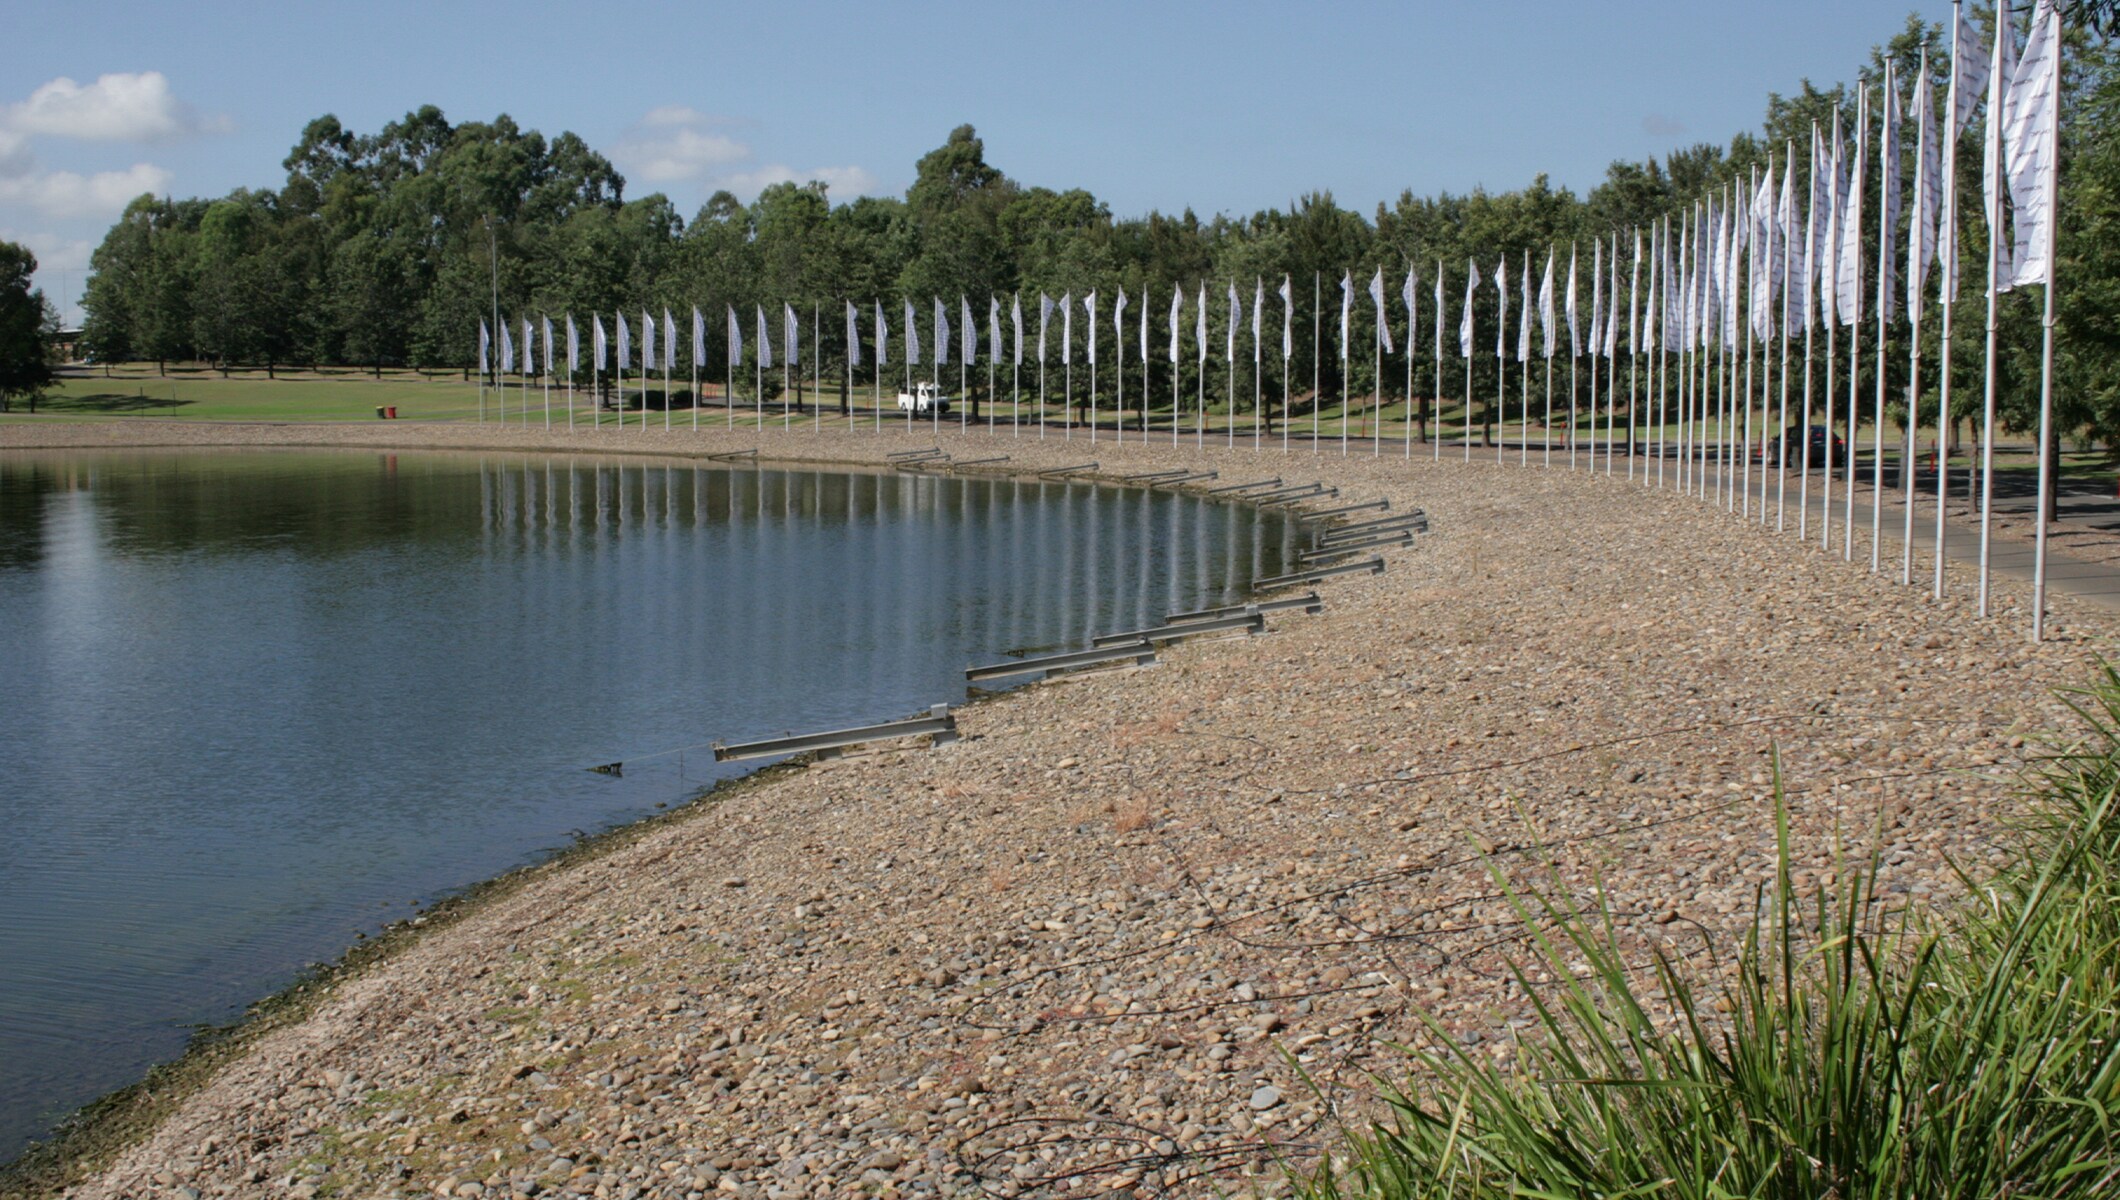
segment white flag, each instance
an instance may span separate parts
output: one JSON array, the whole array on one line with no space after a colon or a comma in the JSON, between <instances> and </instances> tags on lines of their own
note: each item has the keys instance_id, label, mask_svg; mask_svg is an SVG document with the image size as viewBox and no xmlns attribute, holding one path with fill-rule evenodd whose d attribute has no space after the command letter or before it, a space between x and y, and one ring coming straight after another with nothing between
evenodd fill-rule
<instances>
[{"instance_id":1,"label":"white flag","mask_svg":"<svg viewBox=\"0 0 2120 1200\"><path fill-rule=\"evenodd\" d=\"M889 328L886 313L879 300L873 303L874 313L875 353L877 366L880 368L889 364L888 348Z\"/></svg>"},{"instance_id":2,"label":"white flag","mask_svg":"<svg viewBox=\"0 0 2120 1200\"><path fill-rule=\"evenodd\" d=\"M1064 292L1059 304L1062 315L1062 333L1061 360L1064 366L1072 363L1072 313L1073 301L1071 291Z\"/></svg>"},{"instance_id":3,"label":"white flag","mask_svg":"<svg viewBox=\"0 0 2120 1200\"><path fill-rule=\"evenodd\" d=\"M2030 34L2011 78L2005 103L2003 136L2007 150L2008 177L2015 236L2012 270L2006 281L2012 286L2052 283L2053 266L2048 251L2054 214L2049 210L2049 197L2058 165L2058 96L2062 45L2061 20L2054 0L2039 0L2034 12Z\"/></svg>"},{"instance_id":4,"label":"white flag","mask_svg":"<svg viewBox=\"0 0 2120 1200\"><path fill-rule=\"evenodd\" d=\"M1053 302L1049 296L1041 291L1039 300L1038 349L1038 360L1041 365L1047 362L1047 333L1050 315L1053 308Z\"/></svg>"},{"instance_id":5,"label":"white flag","mask_svg":"<svg viewBox=\"0 0 2120 1200\"><path fill-rule=\"evenodd\" d=\"M732 305L727 307L727 324L729 348L728 364L732 369L741 365L744 357L744 343L739 319ZM600 326L597 334L601 337Z\"/></svg>"},{"instance_id":6,"label":"white flag","mask_svg":"<svg viewBox=\"0 0 2120 1200\"><path fill-rule=\"evenodd\" d=\"M1408 315L1407 336L1408 340L1407 355L1412 356L1417 348L1415 344L1418 321L1417 296L1417 277L1415 269L1409 265L1401 290L1401 298Z\"/></svg>"},{"instance_id":7,"label":"white flag","mask_svg":"<svg viewBox=\"0 0 2120 1200\"><path fill-rule=\"evenodd\" d=\"M644 373L656 370L659 364L657 353L657 331L655 323L650 314L644 310L641 315L641 335L642 369Z\"/></svg>"},{"instance_id":8,"label":"white flag","mask_svg":"<svg viewBox=\"0 0 2120 1200\"><path fill-rule=\"evenodd\" d=\"M1641 317L1641 350L1654 355L1657 347L1657 330L1660 319L1660 264L1664 261L1661 249L1661 227L1653 221L1649 230L1646 264L1648 283L1639 305ZM1637 231L1638 245L1641 234Z\"/></svg>"},{"instance_id":9,"label":"white flag","mask_svg":"<svg viewBox=\"0 0 2120 1200\"><path fill-rule=\"evenodd\" d=\"M1353 288L1351 280L1351 272L1343 272L1343 278L1339 285L1342 295L1339 323L1339 343L1340 356L1343 362L1349 358L1350 323Z\"/></svg>"},{"instance_id":10,"label":"white flag","mask_svg":"<svg viewBox=\"0 0 2120 1200\"><path fill-rule=\"evenodd\" d=\"M917 326L917 314L913 301L905 300L904 305L906 364L916 366L921 364L921 349Z\"/></svg>"},{"instance_id":11,"label":"white flag","mask_svg":"<svg viewBox=\"0 0 2120 1200\"><path fill-rule=\"evenodd\" d=\"M1937 251L1941 269L1940 294L1955 301L1958 292L1959 268L1957 218L1957 144L1986 88L1991 64L1972 24L1963 20L1958 6L1954 4L1951 77L1945 107L1945 125L1937 140L1941 143L1941 162L1938 169L1940 200Z\"/></svg>"},{"instance_id":12,"label":"white flag","mask_svg":"<svg viewBox=\"0 0 2120 1200\"><path fill-rule=\"evenodd\" d=\"M1881 131L1879 144L1880 186L1880 238L1878 246L1880 318L1889 324L1894 318L1898 299L1895 237L1902 205L1899 130L1901 113L1896 78L1892 62L1887 58L1882 93Z\"/></svg>"},{"instance_id":13,"label":"white flag","mask_svg":"<svg viewBox=\"0 0 2120 1200\"><path fill-rule=\"evenodd\" d=\"M1853 185L1846 188L1842 208L1837 269L1838 288L1835 303L1836 315L1842 325L1853 325L1857 321L1862 303L1861 286L1863 195L1862 181L1867 177L1869 90L1863 85L1857 89L1857 124L1852 173Z\"/></svg>"},{"instance_id":14,"label":"white flag","mask_svg":"<svg viewBox=\"0 0 2120 1200\"><path fill-rule=\"evenodd\" d=\"M761 305L754 305L755 317L757 365L762 369L771 369L774 365L769 327Z\"/></svg>"},{"instance_id":15,"label":"white flag","mask_svg":"<svg viewBox=\"0 0 2120 1200\"><path fill-rule=\"evenodd\" d=\"M1233 363L1238 330L1241 324L1241 303L1233 282L1227 288L1228 319L1225 342L1225 363Z\"/></svg>"},{"instance_id":16,"label":"white flag","mask_svg":"<svg viewBox=\"0 0 2120 1200\"><path fill-rule=\"evenodd\" d=\"M486 321L482 318L479 322L478 349L478 367L481 377L489 373L489 359L490 333Z\"/></svg>"},{"instance_id":17,"label":"white flag","mask_svg":"<svg viewBox=\"0 0 2120 1200\"><path fill-rule=\"evenodd\" d=\"M579 369L579 339L576 325L570 313L565 318L567 353L567 369L570 377Z\"/></svg>"},{"instance_id":18,"label":"white flag","mask_svg":"<svg viewBox=\"0 0 2120 1200\"><path fill-rule=\"evenodd\" d=\"M1380 266L1374 274L1369 286L1369 292L1376 310L1377 336L1387 353L1396 353L1391 334L1385 297L1383 273Z\"/></svg>"},{"instance_id":19,"label":"white flag","mask_svg":"<svg viewBox=\"0 0 2120 1200\"><path fill-rule=\"evenodd\" d=\"M1553 358L1556 350L1555 271L1557 251L1549 246L1549 255L1545 266L1538 297L1540 327L1542 343L1542 357L1548 360ZM1412 283L1409 278L1409 292Z\"/></svg>"},{"instance_id":20,"label":"white flag","mask_svg":"<svg viewBox=\"0 0 2120 1200\"><path fill-rule=\"evenodd\" d=\"M1182 285L1174 288L1169 318L1169 339L1168 360L1175 365L1179 361L1181 334L1181 320L1183 301Z\"/></svg>"},{"instance_id":21,"label":"white flag","mask_svg":"<svg viewBox=\"0 0 2120 1200\"><path fill-rule=\"evenodd\" d=\"M1632 276L1630 281L1628 319L1630 354L1638 354L1642 351L1641 338L1641 323L1644 313L1644 307L1641 295L1641 270L1644 259L1643 239L1641 231L1638 227L1632 231L1633 245Z\"/></svg>"},{"instance_id":22,"label":"white flag","mask_svg":"<svg viewBox=\"0 0 2120 1200\"><path fill-rule=\"evenodd\" d=\"M1097 361L1097 351L1096 346L1097 336L1097 296L1094 289L1084 297L1083 303L1088 320L1086 347L1086 361L1093 366Z\"/></svg>"},{"instance_id":23,"label":"white flag","mask_svg":"<svg viewBox=\"0 0 2120 1200\"><path fill-rule=\"evenodd\" d=\"M617 338L614 356L614 367L622 373L631 365L632 357L631 350L632 346L631 333L627 320L622 312L615 312L614 317L617 328ZM507 346L504 340L504 353Z\"/></svg>"},{"instance_id":24,"label":"white flag","mask_svg":"<svg viewBox=\"0 0 2120 1200\"><path fill-rule=\"evenodd\" d=\"M1196 303L1195 326L1195 336L1197 363L1204 364L1207 359L1207 310L1204 279L1199 285Z\"/></svg>"},{"instance_id":25,"label":"white flag","mask_svg":"<svg viewBox=\"0 0 2120 1200\"><path fill-rule=\"evenodd\" d=\"M669 309L666 307L663 314L663 344L664 366L668 369L675 369L676 347L676 329Z\"/></svg>"},{"instance_id":26,"label":"white flag","mask_svg":"<svg viewBox=\"0 0 2120 1200\"><path fill-rule=\"evenodd\" d=\"M946 307L941 298L933 298L934 328L935 332L935 350L933 358L935 365L946 365L949 361L951 345L951 331Z\"/></svg>"},{"instance_id":27,"label":"white flag","mask_svg":"<svg viewBox=\"0 0 2120 1200\"><path fill-rule=\"evenodd\" d=\"M1141 310L1138 321L1138 334L1140 357L1145 365L1148 361L1150 352L1149 337L1149 290L1145 283L1141 301Z\"/></svg>"},{"instance_id":28,"label":"white flag","mask_svg":"<svg viewBox=\"0 0 2120 1200\"><path fill-rule=\"evenodd\" d=\"M1602 239L1593 242L1593 264L1591 272L1592 291L1588 353L1593 358L1597 356L1603 340L1603 248Z\"/></svg>"},{"instance_id":29,"label":"white flag","mask_svg":"<svg viewBox=\"0 0 2120 1200\"><path fill-rule=\"evenodd\" d=\"M976 360L978 338L976 322L966 297L960 293L960 361L967 366L975 364Z\"/></svg>"},{"instance_id":30,"label":"white flag","mask_svg":"<svg viewBox=\"0 0 2120 1200\"><path fill-rule=\"evenodd\" d=\"M2016 50L2008 0L1998 0L1996 7L1997 26L1990 61L1988 81L1988 109L1983 160L1983 191L1990 237L1998 242L1993 251L1995 266L1993 282L1998 290L2006 290L2014 273L2011 261L2013 245L2002 232L2006 223L2004 143L2011 110L2008 92L2015 70Z\"/></svg>"},{"instance_id":31,"label":"white flag","mask_svg":"<svg viewBox=\"0 0 2120 1200\"><path fill-rule=\"evenodd\" d=\"M534 373L536 366L534 329L529 319L525 317L520 319L522 340L521 351L521 369L526 374Z\"/></svg>"},{"instance_id":32,"label":"white flag","mask_svg":"<svg viewBox=\"0 0 2120 1200\"><path fill-rule=\"evenodd\" d=\"M1941 148L1936 127L1932 86L1924 50L1913 94L1916 152L1916 170L1913 185L1912 214L1908 231L1906 301L1909 320L1918 326L1923 314L1926 276L1934 255L1941 186Z\"/></svg>"},{"instance_id":33,"label":"white flag","mask_svg":"<svg viewBox=\"0 0 2120 1200\"><path fill-rule=\"evenodd\" d=\"M1818 246L1818 310L1821 324L1828 327L1836 324L1838 265L1840 240L1841 203L1846 191L1838 115L1836 111L1830 155L1825 161L1822 176L1824 214L1823 237Z\"/></svg>"},{"instance_id":34,"label":"white flag","mask_svg":"<svg viewBox=\"0 0 2120 1200\"><path fill-rule=\"evenodd\" d=\"M1581 357L1581 342L1578 307L1578 249L1572 242L1565 294L1564 311L1570 339L1571 357Z\"/></svg>"},{"instance_id":35,"label":"white flag","mask_svg":"<svg viewBox=\"0 0 2120 1200\"><path fill-rule=\"evenodd\" d=\"M998 365L1003 359L1004 353L1000 322L1000 309L998 297L990 294L989 301L989 316L988 337L989 359L990 366Z\"/></svg>"},{"instance_id":36,"label":"white flag","mask_svg":"<svg viewBox=\"0 0 2120 1200\"><path fill-rule=\"evenodd\" d=\"M1113 320L1116 357L1119 364L1123 365L1125 334L1124 315L1129 301L1127 293L1122 285L1115 299Z\"/></svg>"},{"instance_id":37,"label":"white flag","mask_svg":"<svg viewBox=\"0 0 2120 1200\"><path fill-rule=\"evenodd\" d=\"M543 373L548 376L554 374L554 347L553 326L548 315L541 317L541 336L543 347Z\"/></svg>"},{"instance_id":38,"label":"white flag","mask_svg":"<svg viewBox=\"0 0 2120 1200\"><path fill-rule=\"evenodd\" d=\"M1281 356L1286 361L1292 357L1293 347L1292 329L1293 325L1293 307L1291 278L1286 274L1278 290L1278 294L1283 301L1284 315Z\"/></svg>"},{"instance_id":39,"label":"white flag","mask_svg":"<svg viewBox=\"0 0 2120 1200\"><path fill-rule=\"evenodd\" d=\"M783 307L783 345L784 351L783 362L790 367L800 366L800 336L799 321L795 312L790 305L784 302Z\"/></svg>"},{"instance_id":40,"label":"white flag","mask_svg":"<svg viewBox=\"0 0 2120 1200\"><path fill-rule=\"evenodd\" d=\"M1014 365L1019 366L1023 363L1023 318L1019 292L1012 294L1011 314L1013 345L1012 357Z\"/></svg>"},{"instance_id":41,"label":"white flag","mask_svg":"<svg viewBox=\"0 0 2120 1200\"><path fill-rule=\"evenodd\" d=\"M1607 258L1608 283L1607 294L1608 309L1604 324L1603 354L1608 359L1613 359L1616 351L1620 297L1617 272L1618 250L1616 231L1612 236L1612 253Z\"/></svg>"},{"instance_id":42,"label":"white flag","mask_svg":"<svg viewBox=\"0 0 2120 1200\"><path fill-rule=\"evenodd\" d=\"M600 372L608 367L608 338L605 326L599 314L592 314L592 344L593 368Z\"/></svg>"},{"instance_id":43,"label":"white flag","mask_svg":"<svg viewBox=\"0 0 2120 1200\"><path fill-rule=\"evenodd\" d=\"M847 348L847 365L851 369L862 365L861 345L859 334L859 315L857 306L852 301L846 301L844 314L845 324L845 340Z\"/></svg>"},{"instance_id":44,"label":"white flag","mask_svg":"<svg viewBox=\"0 0 2120 1200\"><path fill-rule=\"evenodd\" d=\"M1527 250L1523 253L1519 287L1520 307L1516 361L1521 364L1529 362L1531 351L1531 328L1533 313L1533 300L1530 281L1529 256Z\"/></svg>"},{"instance_id":45,"label":"white flag","mask_svg":"<svg viewBox=\"0 0 2120 1200\"><path fill-rule=\"evenodd\" d=\"M706 360L706 328L703 316L696 305L692 309L692 365L695 371L703 367Z\"/></svg>"},{"instance_id":46,"label":"white flag","mask_svg":"<svg viewBox=\"0 0 2120 1200\"><path fill-rule=\"evenodd\" d=\"M1469 360L1472 356L1474 331L1474 303L1479 277L1476 261L1468 259L1468 275L1459 333L1461 357Z\"/></svg>"}]
</instances>

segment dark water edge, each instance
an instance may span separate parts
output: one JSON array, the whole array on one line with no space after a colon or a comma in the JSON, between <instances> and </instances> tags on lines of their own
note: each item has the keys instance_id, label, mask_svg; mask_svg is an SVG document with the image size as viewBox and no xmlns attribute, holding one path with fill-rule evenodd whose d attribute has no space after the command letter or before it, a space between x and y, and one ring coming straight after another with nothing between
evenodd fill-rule
<instances>
[{"instance_id":1,"label":"dark water edge","mask_svg":"<svg viewBox=\"0 0 2120 1200\"><path fill-rule=\"evenodd\" d=\"M1073 648L1093 633L1154 623L1171 608L1229 601L1291 560L1293 522L1283 515L1185 496L1026 479L970 479L568 456L243 451L12 455L0 459L0 619L22 632L24 578L75 605L42 650L95 677L88 700L141 682L91 671L109 637L159 692L159 708L102 715L102 741L82 694L24 695L0 739L0 760L65 782L90 815L87 846L51 836L19 802L0 801L0 921L38 910L20 897L56 870L105 909L0 934L0 960L33 965L13 985L0 982L0 1015L16 1027L116 1014L114 1034L49 1057L53 1070L30 1076L35 1056L0 1053L0 1156L18 1151L65 1110L177 1054L192 1027L225 1025L307 968L436 899L736 777L707 763L703 743L879 720L965 696L961 667L1015 650ZM166 840L187 789L238 812L295 843L277 872L203 841L178 868L115 881L91 859L137 853L140 836ZM219 735L212 683L222 676L264 703L273 721L306 721L321 746L274 779L257 743ZM121 1012L130 957L184 983L179 1011ZM776 566L757 555L789 548L834 563L819 580L796 573L719 608L707 601ZM479 675L472 705L404 660L462 654L469 672L530 661L535 670ZM406 842L476 845L437 861L373 842L349 815L376 807ZM320 881L313 839L380 872L352 897ZM79 971L29 953L37 939L97 944L119 930L111 960ZM452 802L497 809L510 836L500 846L431 809ZM305 782L343 772L344 754L380 744L397 765L366 765L363 788ZM197 891L203 877L219 890L203 916L168 911L153 883ZM798 671L771 655L708 681L716 660L794 644L815 653ZM172 932L234 936L235 957L172 951ZM418 607L375 600L377 581L441 588ZM822 689L811 672L860 654L872 666ZM177 619L203 599L234 614L206 631ZM31 751L56 745L102 757L97 770ZM583 777L582 766L611 758L629 761L620 780ZM533 693L558 671L557 692L590 704L541 704ZM275 623L289 599L325 632ZM8 1092L34 1092L35 1113L4 1112ZM23 661L0 648L0 677L24 678ZM50 706L67 717L38 727L31 712ZM196 640L211 633L230 643L202 656ZM570 612L558 625L510 614ZM414 705L400 702L415 687L440 690ZM24 979L65 997L21 993ZM95 612L112 595L139 603ZM407 718L425 703L452 713Z\"/></svg>"}]
</instances>

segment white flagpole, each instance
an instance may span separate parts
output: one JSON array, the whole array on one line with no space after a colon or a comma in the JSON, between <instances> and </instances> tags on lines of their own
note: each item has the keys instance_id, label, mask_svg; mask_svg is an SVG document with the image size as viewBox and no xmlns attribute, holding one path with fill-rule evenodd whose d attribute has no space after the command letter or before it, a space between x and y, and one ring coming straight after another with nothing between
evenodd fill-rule
<instances>
[{"instance_id":1,"label":"white flagpole","mask_svg":"<svg viewBox=\"0 0 2120 1200\"><path fill-rule=\"evenodd\" d=\"M2060 19L2048 2L2034 9L2034 21L2049 21L2048 53L2054 58L2045 98L2046 110L2043 121L2033 134L2049 140L2044 173L2045 293L2043 319L2041 392L2039 426L2038 488L2034 508L2036 525L2032 641L2037 644L2043 639L2049 523L2046 504L2055 465L2051 445L2053 405L2054 347L2058 269L2058 134L2060 75Z\"/></svg>"},{"instance_id":2,"label":"white flagpole","mask_svg":"<svg viewBox=\"0 0 2120 1200\"><path fill-rule=\"evenodd\" d=\"M1856 160L1851 176L1849 203L1849 221L1854 230L1848 237L1854 251L1853 276L1856 285L1852 290L1856 303L1850 330L1848 425L1850 429L1849 446L1849 468L1844 497L1843 561L1853 561L1852 547L1856 473L1855 457L1859 396L1859 338L1863 314L1861 310L1863 258L1859 233L1862 191L1867 170L1868 86L1862 84L1857 97L1858 125L1856 133ZM1873 452L1881 457L1881 430L1873 430Z\"/></svg>"},{"instance_id":3,"label":"white flagpole","mask_svg":"<svg viewBox=\"0 0 2120 1200\"><path fill-rule=\"evenodd\" d=\"M1444 260L1439 258L1435 285L1434 346L1434 363L1431 382L1435 405L1434 420L1424 427L1424 433L1432 441L1432 461L1440 462L1441 436L1440 412L1442 381L1443 344L1445 281Z\"/></svg>"},{"instance_id":4,"label":"white flagpole","mask_svg":"<svg viewBox=\"0 0 2120 1200\"><path fill-rule=\"evenodd\" d=\"M1313 378L1313 406L1311 447L1314 455L1318 454L1320 409L1322 405L1321 372L1321 314L1322 310L1321 271L1314 271L1313 354L1314 365Z\"/></svg>"},{"instance_id":5,"label":"white flagpole","mask_svg":"<svg viewBox=\"0 0 2120 1200\"><path fill-rule=\"evenodd\" d=\"M1410 461L1414 436L1413 362L1415 347L1417 291L1409 290L1405 298L1408 304L1408 329L1406 338L1405 365L1404 457ZM1550 362L1549 358L1549 392L1550 388ZM1411 272L1410 265L1408 270L1410 278Z\"/></svg>"},{"instance_id":6,"label":"white flagpole","mask_svg":"<svg viewBox=\"0 0 2120 1200\"><path fill-rule=\"evenodd\" d=\"M1627 478L1630 483L1635 481L1639 453L1637 416L1639 395L1638 376L1642 332L1640 294L1641 260L1641 234L1638 226L1631 230L1636 252L1630 272L1630 286L1628 294L1629 320L1629 357L1628 438L1629 458Z\"/></svg>"},{"instance_id":7,"label":"white flagpole","mask_svg":"<svg viewBox=\"0 0 2120 1200\"><path fill-rule=\"evenodd\" d=\"M1523 254L1523 266L1520 276L1520 314L1519 347L1522 352L1519 356L1520 393L1520 468L1528 467L1529 410L1528 368L1529 362L1528 343L1530 323L1529 257L1527 248Z\"/></svg>"},{"instance_id":8,"label":"white flagpole","mask_svg":"<svg viewBox=\"0 0 2120 1200\"><path fill-rule=\"evenodd\" d=\"M1611 234L1607 268L1607 287L1608 295L1605 334L1601 347L1605 351L1606 369L1606 418L1605 473L1609 479L1613 474L1613 464L1616 409L1616 361L1619 294L1617 287L1617 230Z\"/></svg>"},{"instance_id":9,"label":"white flagpole","mask_svg":"<svg viewBox=\"0 0 2120 1200\"><path fill-rule=\"evenodd\" d=\"M1786 472L1789 391L1788 385L1791 297L1794 287L1793 268L1793 183L1784 183L1790 189L1789 222L1782 222L1779 207L1774 221L1780 232L1782 256L1782 277L1779 371L1779 409L1776 450L1777 467L1776 532L1785 532ZM1785 143L1784 170L1785 182L1793 172L1793 139ZM1806 429L1802 439L1807 445L1809 436Z\"/></svg>"}]
</instances>

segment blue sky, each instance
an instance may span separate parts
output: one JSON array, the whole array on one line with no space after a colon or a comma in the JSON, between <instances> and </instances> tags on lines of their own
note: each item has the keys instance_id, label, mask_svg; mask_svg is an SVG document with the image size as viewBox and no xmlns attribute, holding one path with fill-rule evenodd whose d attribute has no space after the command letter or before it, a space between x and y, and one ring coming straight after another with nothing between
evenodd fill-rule
<instances>
[{"instance_id":1,"label":"blue sky","mask_svg":"<svg viewBox=\"0 0 2120 1200\"><path fill-rule=\"evenodd\" d=\"M1757 126L1768 92L1846 80L1911 13L1948 21L1949 5L1935 0L1785 0L1775 5L1638 0L1163 4L1100 0L1056 4L882 3L469 5L446 1L275 5L161 2L10 6L0 77L0 235L37 251L47 292L77 301L89 254L126 200L146 189L185 197L280 183L281 161L308 119L329 112L364 133L425 102L462 121L505 113L548 134L571 129L618 163L632 197L662 190L687 216L718 186L747 198L772 180L826 178L835 196L903 193L916 159L964 121L979 128L990 161L1023 183L1089 188L1123 217L1151 210L1246 213L1321 187L1363 211L1400 193L1519 188L1539 172L1580 193L1616 158L1638 158Z\"/></svg>"}]
</instances>

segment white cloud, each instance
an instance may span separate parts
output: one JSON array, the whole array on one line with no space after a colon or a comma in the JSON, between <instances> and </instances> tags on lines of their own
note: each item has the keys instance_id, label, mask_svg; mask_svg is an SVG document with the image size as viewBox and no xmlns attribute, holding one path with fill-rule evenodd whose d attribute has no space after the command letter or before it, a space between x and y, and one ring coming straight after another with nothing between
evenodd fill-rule
<instances>
[{"instance_id":1,"label":"white cloud","mask_svg":"<svg viewBox=\"0 0 2120 1200\"><path fill-rule=\"evenodd\" d=\"M56 78L34 90L26 101L9 105L4 124L17 133L100 141L157 142L222 127L226 122L204 120L175 96L165 75L158 71L105 74L86 87L67 77Z\"/></svg>"},{"instance_id":2,"label":"white cloud","mask_svg":"<svg viewBox=\"0 0 2120 1200\"><path fill-rule=\"evenodd\" d=\"M148 163L136 163L127 170L98 172L90 176L68 171L35 172L14 178L0 179L0 204L24 203L53 218L112 217L139 194L165 191L172 177L168 170Z\"/></svg>"},{"instance_id":3,"label":"white cloud","mask_svg":"<svg viewBox=\"0 0 2120 1200\"><path fill-rule=\"evenodd\" d=\"M34 159L26 136L0 126L0 179L18 178L31 172L34 168Z\"/></svg>"},{"instance_id":4,"label":"white cloud","mask_svg":"<svg viewBox=\"0 0 2120 1200\"><path fill-rule=\"evenodd\" d=\"M750 144L722 130L743 125L738 119L704 112L681 104L653 108L623 136L611 152L611 158L629 177L651 184L700 181L705 190L726 189L747 202L766 187L777 182L823 180L834 199L843 200L875 191L879 182L871 172L859 166L838 166L801 170L778 163L738 169L755 158Z\"/></svg>"}]
</instances>

